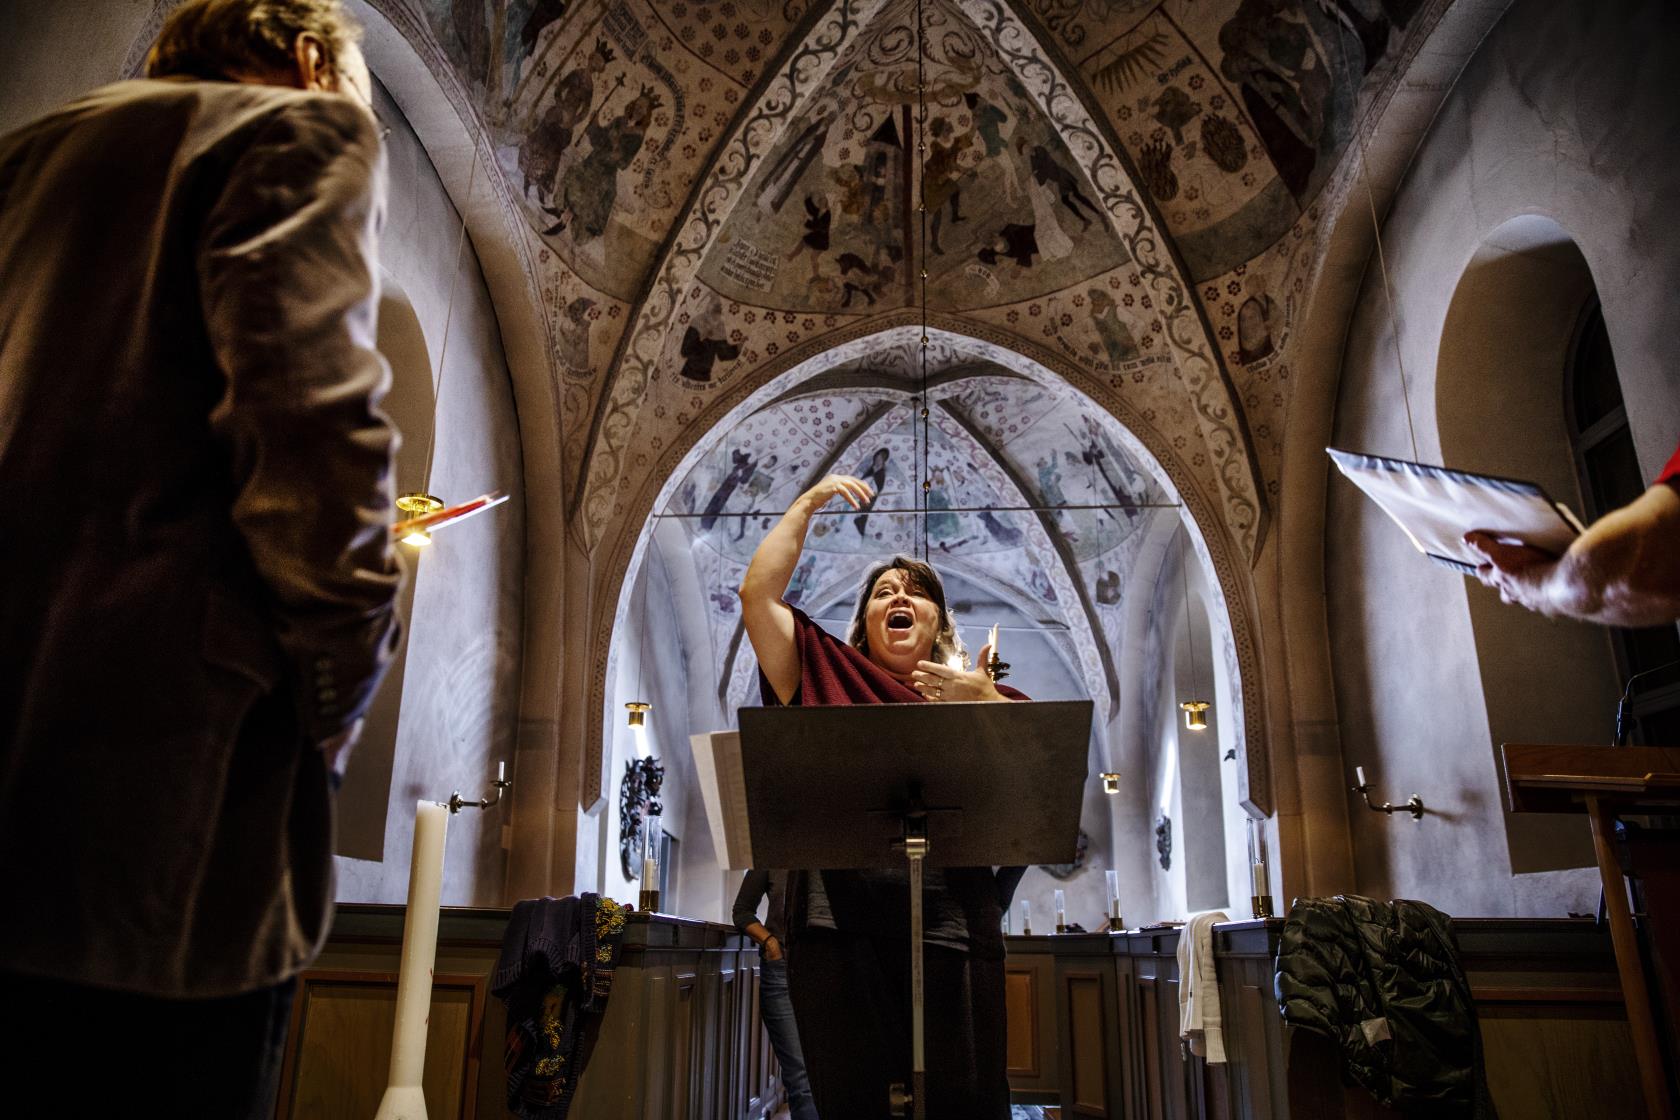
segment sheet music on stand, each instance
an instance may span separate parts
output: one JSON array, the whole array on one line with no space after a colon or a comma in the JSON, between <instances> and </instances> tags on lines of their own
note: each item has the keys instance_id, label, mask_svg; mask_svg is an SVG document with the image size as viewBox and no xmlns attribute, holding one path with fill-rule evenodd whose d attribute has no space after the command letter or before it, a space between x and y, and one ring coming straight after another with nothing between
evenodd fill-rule
<instances>
[{"instance_id":1,"label":"sheet music on stand","mask_svg":"<svg viewBox=\"0 0 1680 1120\"><path fill-rule=\"evenodd\" d=\"M690 738L714 849L726 869L744 871L754 867L748 824L748 814L739 735L738 731L692 734Z\"/></svg>"},{"instance_id":2,"label":"sheet music on stand","mask_svg":"<svg viewBox=\"0 0 1680 1120\"><path fill-rule=\"evenodd\" d=\"M1508 543L1523 543L1560 555L1585 528L1575 514L1534 483L1396 459L1329 448L1325 449L1342 473L1389 515L1418 550L1437 563L1462 573L1473 575L1482 559L1461 540L1465 533L1481 529Z\"/></svg>"}]
</instances>

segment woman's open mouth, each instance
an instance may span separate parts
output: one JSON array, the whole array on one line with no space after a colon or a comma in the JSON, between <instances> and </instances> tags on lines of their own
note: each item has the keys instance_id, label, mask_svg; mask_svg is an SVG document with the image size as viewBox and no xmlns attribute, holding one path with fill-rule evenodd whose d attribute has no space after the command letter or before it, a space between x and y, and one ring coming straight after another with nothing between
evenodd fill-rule
<instances>
[{"instance_id":1,"label":"woman's open mouth","mask_svg":"<svg viewBox=\"0 0 1680 1120\"><path fill-rule=\"evenodd\" d=\"M887 630L898 631L908 631L914 626L914 615L910 610L900 608L889 611L886 621Z\"/></svg>"}]
</instances>

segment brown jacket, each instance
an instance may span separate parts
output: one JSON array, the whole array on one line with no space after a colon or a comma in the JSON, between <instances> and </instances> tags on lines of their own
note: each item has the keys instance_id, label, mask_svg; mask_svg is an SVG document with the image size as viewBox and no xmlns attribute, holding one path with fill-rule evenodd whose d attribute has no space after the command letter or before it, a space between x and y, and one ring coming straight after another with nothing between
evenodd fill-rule
<instances>
[{"instance_id":1,"label":"brown jacket","mask_svg":"<svg viewBox=\"0 0 1680 1120\"><path fill-rule=\"evenodd\" d=\"M373 347L377 286L372 261L383 196L383 162L373 122L346 98L252 85L172 80L127 82L101 88L0 140L0 899L0 969L158 995L223 995L277 982L309 962L331 915L331 803L327 763L315 746L361 715L390 655L397 573L386 537L394 433L377 408L390 376Z\"/></svg>"}]
</instances>

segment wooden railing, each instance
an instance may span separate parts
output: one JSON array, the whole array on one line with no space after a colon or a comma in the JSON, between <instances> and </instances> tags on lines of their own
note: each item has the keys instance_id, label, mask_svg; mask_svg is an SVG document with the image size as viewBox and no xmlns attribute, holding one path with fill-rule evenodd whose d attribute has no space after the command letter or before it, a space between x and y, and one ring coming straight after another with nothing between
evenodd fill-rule
<instances>
[{"instance_id":1,"label":"wooden railing","mask_svg":"<svg viewBox=\"0 0 1680 1120\"><path fill-rule=\"evenodd\" d=\"M1228 1063L1211 1065L1185 1053L1178 1039L1177 929L1007 939L1008 1064L1016 1102L1060 1105L1067 1118L1191 1118L1388 1117L1361 1088L1342 1086L1335 1048L1316 1036L1284 1026L1271 990L1280 920L1223 924L1214 933ZM774 1059L757 1013L758 955L752 943L725 925L635 914L627 929L613 991L571 1113L582 1120L761 1120L781 1104ZM1502 1117L1640 1116L1642 1104L1609 938L1589 920L1468 920L1454 924L1478 1009L1490 1088ZM403 916L402 907L341 907L327 950L301 981L284 1068L279 1117L366 1120L376 1109L386 1078ZM446 909L442 915L424 1082L431 1120L504 1117L502 1060L505 1026L502 1005L487 993L508 912Z\"/></svg>"},{"instance_id":2,"label":"wooden railing","mask_svg":"<svg viewBox=\"0 0 1680 1120\"><path fill-rule=\"evenodd\" d=\"M613 989L570 1112L579 1120L761 1120L782 1104L776 1065L758 1014L759 959L756 946L729 926L637 913L627 925ZM301 979L284 1065L277 1116L329 1120L367 1120L376 1110L386 1082L404 908L391 906L343 906L323 955ZM509 911L446 908L442 915L423 1083L430 1120L504 1118L504 1010L487 992Z\"/></svg>"},{"instance_id":3,"label":"wooden railing","mask_svg":"<svg viewBox=\"0 0 1680 1120\"><path fill-rule=\"evenodd\" d=\"M1178 1037L1177 929L1009 938L1008 976L1040 994L1048 976L1050 1010L1030 1019L1014 1011L1030 1001L1012 996L1010 1025L1011 1086L1018 1103L1046 1101L1043 1080L1015 1067L1016 1053L1054 1062L1058 1072L1054 1087L1065 1118L1244 1118L1399 1116L1378 1106L1362 1088L1343 1086L1336 1048L1325 1039L1284 1025L1272 992L1280 919L1216 926L1214 940L1228 1062L1214 1065L1186 1053ZM1589 920L1468 919L1453 923L1479 1015L1490 1091L1502 1117L1634 1117L1644 1113L1609 937Z\"/></svg>"}]
</instances>

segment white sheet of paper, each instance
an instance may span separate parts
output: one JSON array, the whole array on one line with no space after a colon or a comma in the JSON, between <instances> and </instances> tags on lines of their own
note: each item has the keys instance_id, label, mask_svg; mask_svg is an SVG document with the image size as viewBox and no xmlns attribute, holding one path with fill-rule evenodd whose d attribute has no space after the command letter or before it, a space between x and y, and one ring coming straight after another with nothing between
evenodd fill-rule
<instances>
[{"instance_id":1,"label":"white sheet of paper","mask_svg":"<svg viewBox=\"0 0 1680 1120\"><path fill-rule=\"evenodd\" d=\"M1371 455L1326 449L1340 470L1394 520L1418 549L1440 563L1461 571L1474 571L1482 559L1462 541L1464 533L1480 529L1560 555L1584 528L1569 510L1552 500L1538 484Z\"/></svg>"},{"instance_id":2,"label":"white sheet of paper","mask_svg":"<svg viewBox=\"0 0 1680 1120\"><path fill-rule=\"evenodd\" d=\"M753 868L739 733L734 730L690 735L690 739L715 852L725 869L744 870Z\"/></svg>"}]
</instances>

